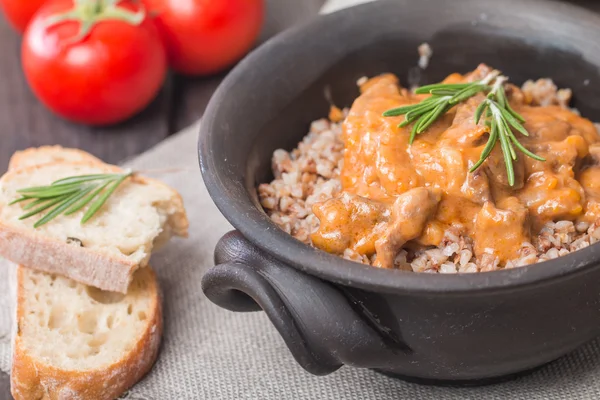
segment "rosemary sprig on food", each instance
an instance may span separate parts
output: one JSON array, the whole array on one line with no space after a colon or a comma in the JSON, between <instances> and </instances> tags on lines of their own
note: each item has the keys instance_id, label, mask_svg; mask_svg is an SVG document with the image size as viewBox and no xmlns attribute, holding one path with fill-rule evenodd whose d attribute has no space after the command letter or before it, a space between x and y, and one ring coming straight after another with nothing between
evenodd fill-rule
<instances>
[{"instance_id":1,"label":"rosemary sprig on food","mask_svg":"<svg viewBox=\"0 0 600 400\"><path fill-rule=\"evenodd\" d=\"M514 162L517 158L516 148L527 156L540 161L545 161L545 159L531 152L522 145L514 134L513 129L526 136L530 136L522 124L526 120L510 106L505 93L504 86L508 79L500 75L500 71L494 70L482 79L471 83L449 84L442 83L424 86L416 89L415 94L428 94L432 95L419 103L388 110L383 115L387 117L405 115L405 120L397 126L404 127L413 124L408 143L413 143L417 135L424 132L443 115L456 105L467 100L479 93L487 93L485 100L477 107L474 118L477 125L485 113L485 124L489 131L489 139L480 156L480 160L469 169L471 173L481 166L490 155L495 145L499 141L504 158L510 187L515 185Z\"/></svg>"},{"instance_id":2,"label":"rosemary sprig on food","mask_svg":"<svg viewBox=\"0 0 600 400\"><path fill-rule=\"evenodd\" d=\"M18 190L21 197L10 203L11 205L22 202L30 201L22 208L28 212L21 216L20 220L26 219L50 209L45 216L34 224L34 228L40 227L60 215L71 215L89 205L81 220L81 224L85 223L95 215L120 185L128 178L132 176L134 172L126 172L119 174L97 174L68 177L58 180L47 186L32 187Z\"/></svg>"}]
</instances>

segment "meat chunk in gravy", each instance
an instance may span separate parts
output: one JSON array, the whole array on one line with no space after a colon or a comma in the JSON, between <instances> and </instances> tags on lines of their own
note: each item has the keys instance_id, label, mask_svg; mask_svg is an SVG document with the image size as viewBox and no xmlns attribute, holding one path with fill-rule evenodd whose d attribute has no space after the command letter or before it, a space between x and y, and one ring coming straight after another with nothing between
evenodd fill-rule
<instances>
[{"instance_id":1,"label":"meat chunk in gravy","mask_svg":"<svg viewBox=\"0 0 600 400\"><path fill-rule=\"evenodd\" d=\"M440 200L441 194L439 190L433 190L425 188L416 188L398 196L392 207L391 217L384 232L375 242L376 255L377 255L374 265L379 267L390 268L394 267L394 261L397 254L408 241L415 239L420 236L424 229L426 223L435 213Z\"/></svg>"},{"instance_id":2,"label":"meat chunk in gravy","mask_svg":"<svg viewBox=\"0 0 600 400\"><path fill-rule=\"evenodd\" d=\"M333 254L341 254L348 248L358 253L370 257L377 254L375 265L386 268L392 268L397 253L407 242L420 236L428 219L434 215L440 200L440 191L426 188L415 188L397 197L393 204L388 204L347 193L343 193L338 197L316 205L312 208L321 222L320 228L311 238L314 245Z\"/></svg>"},{"instance_id":3,"label":"meat chunk in gravy","mask_svg":"<svg viewBox=\"0 0 600 400\"><path fill-rule=\"evenodd\" d=\"M341 254L348 248L353 250L360 254L371 256L375 251L375 241L385 230L391 214L389 206L378 201L343 192L340 196L314 205L313 209L314 213L320 221L320 227L318 231L312 234L311 239L315 246L330 253Z\"/></svg>"},{"instance_id":4,"label":"meat chunk in gravy","mask_svg":"<svg viewBox=\"0 0 600 400\"><path fill-rule=\"evenodd\" d=\"M502 202L498 207L491 202L486 202L476 216L474 230L475 253L481 256L486 253L492 254L498 257L502 260L509 260L517 257L517 252L523 243L530 240L529 210L515 197L509 197Z\"/></svg>"},{"instance_id":5,"label":"meat chunk in gravy","mask_svg":"<svg viewBox=\"0 0 600 400\"><path fill-rule=\"evenodd\" d=\"M510 105L525 118L529 137L515 133L525 147L545 158L545 162L537 161L520 154L515 163L515 186L509 186L502 153L498 145L481 168L473 173L468 171L477 161L489 137L488 129L482 122L475 124L473 115L484 96L475 96L453 108L409 145L410 127L398 127L405 117L382 117L384 111L401 106L418 103L425 98L399 86L396 76L386 74L369 80L361 86L361 95L356 99L343 124L344 162L341 174L342 192L339 197L314 206L314 212L320 221L319 230L312 235L313 245L339 255L349 248L368 258L380 267L391 267L398 252L409 241L423 248L440 245L446 231L458 229L473 240L477 258L490 253L497 257L502 265L514 258L523 243L532 241L545 223L561 220L576 222L600 217L600 138L595 126L566 107L565 101L551 101L545 93L535 93L509 85L507 91ZM450 83L473 81L484 76L492 69L483 65L468 75L452 74L444 81Z\"/></svg>"}]
</instances>

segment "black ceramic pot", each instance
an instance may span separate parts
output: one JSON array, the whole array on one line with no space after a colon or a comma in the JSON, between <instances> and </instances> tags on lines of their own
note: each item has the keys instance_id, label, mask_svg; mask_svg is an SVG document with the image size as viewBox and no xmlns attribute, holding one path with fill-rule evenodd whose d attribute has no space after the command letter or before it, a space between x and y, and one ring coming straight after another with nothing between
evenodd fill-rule
<instances>
[{"instance_id":1,"label":"black ceramic pot","mask_svg":"<svg viewBox=\"0 0 600 400\"><path fill-rule=\"evenodd\" d=\"M572 87L578 108L586 116L600 121L600 18L584 10L556 2L524 0L485 1L479 0L383 0L329 15L270 40L235 68L214 96L203 119L199 144L202 173L209 192L220 210L237 229L222 239L216 250L216 264L203 279L203 291L214 303L233 311L265 311L286 342L297 361L310 373L327 375L343 365L371 368L395 375L436 382L459 382L492 379L532 369L566 354L600 333L600 246L593 246L562 258L528 267L488 273L460 275L433 275L378 269L346 261L300 243L276 227L261 209L254 187L271 179L270 156L276 148L292 149L307 131L309 122L327 115L329 104L324 94L327 90L336 105L349 106L357 94L356 79L389 71L398 74L404 83L417 61L416 47L428 41L435 52L429 68L421 77L421 84L438 81L452 71L467 72L483 61L501 70L518 84L528 78L552 77L560 87Z\"/></svg>"}]
</instances>

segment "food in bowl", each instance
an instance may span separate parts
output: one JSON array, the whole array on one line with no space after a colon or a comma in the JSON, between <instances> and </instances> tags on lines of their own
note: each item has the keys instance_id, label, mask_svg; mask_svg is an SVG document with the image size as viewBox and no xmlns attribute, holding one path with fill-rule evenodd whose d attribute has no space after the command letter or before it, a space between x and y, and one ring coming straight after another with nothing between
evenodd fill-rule
<instances>
[{"instance_id":1,"label":"food in bowl","mask_svg":"<svg viewBox=\"0 0 600 400\"><path fill-rule=\"evenodd\" d=\"M275 179L258 187L261 204L273 221L285 231L303 242L347 259L379 267L434 273L481 272L518 267L559 257L588 246L600 240L600 139L597 126L568 107L571 95L568 89L558 90L551 80L528 81L520 88L506 82L505 78L488 66L482 65L466 75L453 74L437 85L414 91L401 87L395 75L387 74L359 81L361 93L350 109L342 111L333 106L329 118L312 122L310 131L294 151L275 150L271 165ZM450 98L461 100L454 103L443 100ZM479 92L473 85L482 85Z\"/></svg>"}]
</instances>

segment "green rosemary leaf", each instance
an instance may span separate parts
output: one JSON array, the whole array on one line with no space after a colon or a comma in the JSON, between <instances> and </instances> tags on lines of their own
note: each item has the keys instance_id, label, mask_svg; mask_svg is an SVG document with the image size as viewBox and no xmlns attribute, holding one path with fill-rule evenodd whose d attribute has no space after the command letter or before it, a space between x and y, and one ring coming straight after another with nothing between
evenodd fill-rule
<instances>
[{"instance_id":1,"label":"green rosemary leaf","mask_svg":"<svg viewBox=\"0 0 600 400\"><path fill-rule=\"evenodd\" d=\"M390 117L403 115L408 113L423 106L423 103L417 103L419 104L414 104L403 106L396 108L388 110L382 114L385 117Z\"/></svg>"},{"instance_id":2,"label":"green rosemary leaf","mask_svg":"<svg viewBox=\"0 0 600 400\"><path fill-rule=\"evenodd\" d=\"M485 161L489 157L498 140L498 132L497 125L492 121L491 126L490 136L486 145L480 156L479 160L470 170L471 173L475 172Z\"/></svg>"},{"instance_id":3,"label":"green rosemary leaf","mask_svg":"<svg viewBox=\"0 0 600 400\"><path fill-rule=\"evenodd\" d=\"M383 113L384 118L385 117L393 117L403 115L413 108L412 106L404 106L406 107L401 107L388 110Z\"/></svg>"},{"instance_id":4,"label":"green rosemary leaf","mask_svg":"<svg viewBox=\"0 0 600 400\"><path fill-rule=\"evenodd\" d=\"M34 215L38 214L43 211L63 201L69 197L71 195L63 195L51 200L44 203L44 204L37 208L19 217L19 220L23 220L29 218Z\"/></svg>"},{"instance_id":5,"label":"green rosemary leaf","mask_svg":"<svg viewBox=\"0 0 600 400\"><path fill-rule=\"evenodd\" d=\"M412 145L416 137L417 133L418 122L415 124L414 124L409 137L409 144L411 144Z\"/></svg>"},{"instance_id":6,"label":"green rosemary leaf","mask_svg":"<svg viewBox=\"0 0 600 400\"><path fill-rule=\"evenodd\" d=\"M434 102L438 102L440 97L444 97L443 96L431 95L415 105L420 105L429 103Z\"/></svg>"},{"instance_id":7,"label":"green rosemary leaf","mask_svg":"<svg viewBox=\"0 0 600 400\"><path fill-rule=\"evenodd\" d=\"M390 117L402 115L406 115L407 119L411 119L416 115L422 115L423 113L436 107L436 106L440 101L441 97L437 96L432 96L416 104L413 104L392 109L385 111L383 114L384 117Z\"/></svg>"},{"instance_id":8,"label":"green rosemary leaf","mask_svg":"<svg viewBox=\"0 0 600 400\"><path fill-rule=\"evenodd\" d=\"M400 128L404 127L412 123L421 117L419 116L421 115L414 115L409 118L405 115L405 120L400 124L397 126Z\"/></svg>"},{"instance_id":9,"label":"green rosemary leaf","mask_svg":"<svg viewBox=\"0 0 600 400\"><path fill-rule=\"evenodd\" d=\"M418 116L424 115L426 113L436 108L439 103L439 99L438 101L436 97L436 101L432 101L425 104L419 108L414 109L405 114L406 119L410 119L411 120Z\"/></svg>"},{"instance_id":10,"label":"green rosemary leaf","mask_svg":"<svg viewBox=\"0 0 600 400\"><path fill-rule=\"evenodd\" d=\"M484 101L480 103L476 110L474 115L475 119L475 124L479 124L481 117L487 106L488 106L487 101Z\"/></svg>"},{"instance_id":11,"label":"green rosemary leaf","mask_svg":"<svg viewBox=\"0 0 600 400\"><path fill-rule=\"evenodd\" d=\"M510 186L514 186L515 178L514 174L513 161L511 157L510 150L508 146L508 140L505 134L500 133L499 136L500 141L502 150L504 157L507 173L508 181Z\"/></svg>"},{"instance_id":12,"label":"green rosemary leaf","mask_svg":"<svg viewBox=\"0 0 600 400\"><path fill-rule=\"evenodd\" d=\"M415 90L415 94L430 94L431 90L444 89L457 90L461 90L471 85L471 83L449 84L438 83L436 84L426 85L418 88Z\"/></svg>"},{"instance_id":13,"label":"green rosemary leaf","mask_svg":"<svg viewBox=\"0 0 600 400\"><path fill-rule=\"evenodd\" d=\"M27 189L23 189L23 193L32 198L54 198L54 197L72 193L76 192L79 188L76 186L70 186L65 188L57 188L55 189L50 187L47 189L42 190L42 189L35 191L24 191Z\"/></svg>"},{"instance_id":14,"label":"green rosemary leaf","mask_svg":"<svg viewBox=\"0 0 600 400\"><path fill-rule=\"evenodd\" d=\"M430 114L424 122L419 124L417 131L418 134L422 133L434 123L440 116L446 112L449 107L449 100L445 100L447 101L442 102L433 110L432 110Z\"/></svg>"},{"instance_id":15,"label":"green rosemary leaf","mask_svg":"<svg viewBox=\"0 0 600 400\"><path fill-rule=\"evenodd\" d=\"M108 180L115 179L121 176L121 174L92 174L88 175L85 175L69 177L58 180L52 183L52 186L58 185L69 184L78 184L98 180Z\"/></svg>"},{"instance_id":16,"label":"green rosemary leaf","mask_svg":"<svg viewBox=\"0 0 600 400\"><path fill-rule=\"evenodd\" d=\"M507 140L507 144L509 148L511 157L515 162L517 159L517 155L513 146L508 137Z\"/></svg>"},{"instance_id":17,"label":"green rosemary leaf","mask_svg":"<svg viewBox=\"0 0 600 400\"><path fill-rule=\"evenodd\" d=\"M483 91L489 89L489 85L475 84L471 85L473 86L468 87L457 93L450 99L450 104L454 105L464 101Z\"/></svg>"},{"instance_id":18,"label":"green rosemary leaf","mask_svg":"<svg viewBox=\"0 0 600 400\"><path fill-rule=\"evenodd\" d=\"M526 121L523 116L522 116L513 109L512 108L508 102L506 104L506 110L515 118L521 123L525 123Z\"/></svg>"},{"instance_id":19,"label":"green rosemary leaf","mask_svg":"<svg viewBox=\"0 0 600 400\"><path fill-rule=\"evenodd\" d=\"M421 127L425 124L427 123L431 116L436 110L439 104L437 103L436 103L433 108L432 108L422 115L420 119L415 123L416 131L417 135L418 134L422 132Z\"/></svg>"},{"instance_id":20,"label":"green rosemary leaf","mask_svg":"<svg viewBox=\"0 0 600 400\"><path fill-rule=\"evenodd\" d=\"M529 136L529 133L527 131L517 119L505 109L500 108L499 110L507 123L518 131L525 136Z\"/></svg>"},{"instance_id":21,"label":"green rosemary leaf","mask_svg":"<svg viewBox=\"0 0 600 400\"><path fill-rule=\"evenodd\" d=\"M10 205L11 205L19 203L24 201L29 200L32 198L28 196L23 196L14 200L7 204Z\"/></svg>"},{"instance_id":22,"label":"green rosemary leaf","mask_svg":"<svg viewBox=\"0 0 600 400\"><path fill-rule=\"evenodd\" d=\"M46 186L30 187L17 190L18 193L23 193L23 194L39 192L39 191L56 190L66 190L70 188L76 187L78 184L72 184L71 183L67 184L53 185L53 184Z\"/></svg>"},{"instance_id":23,"label":"green rosemary leaf","mask_svg":"<svg viewBox=\"0 0 600 400\"><path fill-rule=\"evenodd\" d=\"M41 192L54 191L63 191L71 189L78 186L80 184L70 184L58 185L54 186L52 185L43 186L31 187L23 188L18 190L16 192L25 194Z\"/></svg>"},{"instance_id":24,"label":"green rosemary leaf","mask_svg":"<svg viewBox=\"0 0 600 400\"><path fill-rule=\"evenodd\" d=\"M485 159L490 155L493 150L494 147L498 140L499 132L498 126L496 122L492 120L491 125L490 137L487 145L482 152L481 157Z\"/></svg>"},{"instance_id":25,"label":"green rosemary leaf","mask_svg":"<svg viewBox=\"0 0 600 400\"><path fill-rule=\"evenodd\" d=\"M430 94L438 96L454 96L457 92L457 90L447 89L434 89L430 91Z\"/></svg>"},{"instance_id":26,"label":"green rosemary leaf","mask_svg":"<svg viewBox=\"0 0 600 400\"><path fill-rule=\"evenodd\" d=\"M421 134L421 126L426 123L429 118L431 114L430 113L426 113L428 114L423 115L414 126L415 132L415 133L417 136L420 132Z\"/></svg>"},{"instance_id":27,"label":"green rosemary leaf","mask_svg":"<svg viewBox=\"0 0 600 400\"><path fill-rule=\"evenodd\" d=\"M39 205L49 201L52 201L52 199L42 198L40 199L38 199L28 204L23 207L23 210L28 210L33 208Z\"/></svg>"},{"instance_id":28,"label":"green rosemary leaf","mask_svg":"<svg viewBox=\"0 0 600 400\"><path fill-rule=\"evenodd\" d=\"M499 105L501 109L505 109L507 104L508 104L508 100L507 100L505 92L503 88L501 88L497 91L496 96L496 98Z\"/></svg>"},{"instance_id":29,"label":"green rosemary leaf","mask_svg":"<svg viewBox=\"0 0 600 400\"><path fill-rule=\"evenodd\" d=\"M437 104L441 96L437 96L433 95L418 103L413 105L414 106L414 110L412 111L417 110L423 108L431 107L432 104Z\"/></svg>"},{"instance_id":30,"label":"green rosemary leaf","mask_svg":"<svg viewBox=\"0 0 600 400\"><path fill-rule=\"evenodd\" d=\"M485 162L486 158L481 157L469 170L470 173L473 173ZM488 143L490 143L489 141Z\"/></svg>"},{"instance_id":31,"label":"green rosemary leaf","mask_svg":"<svg viewBox=\"0 0 600 400\"><path fill-rule=\"evenodd\" d=\"M131 175L129 174L124 175L113 183L112 186L108 187L106 191L100 195L100 197L91 204L89 209L84 215L81 221L82 224L86 223L90 219L94 216L99 209L105 204L108 199L121 183Z\"/></svg>"},{"instance_id":32,"label":"green rosemary leaf","mask_svg":"<svg viewBox=\"0 0 600 400\"><path fill-rule=\"evenodd\" d=\"M74 193L66 198L63 202L60 203L41 219L34 224L34 228L37 228L47 223L62 213L68 208L75 202L79 200L85 193L82 191L78 193Z\"/></svg>"},{"instance_id":33,"label":"green rosemary leaf","mask_svg":"<svg viewBox=\"0 0 600 400\"><path fill-rule=\"evenodd\" d=\"M73 204L65 211L65 215L71 215L78 211L86 205L90 203L95 197L111 183L111 181L107 181L98 187L93 186L89 187L83 197L79 200Z\"/></svg>"},{"instance_id":34,"label":"green rosemary leaf","mask_svg":"<svg viewBox=\"0 0 600 400\"><path fill-rule=\"evenodd\" d=\"M507 146L509 150L511 158L516 161L517 157L516 153L509 138L509 136L513 135L513 134L509 125L506 120L505 120L500 117L497 118L499 118L498 122L501 128L501 133L506 139Z\"/></svg>"}]
</instances>

